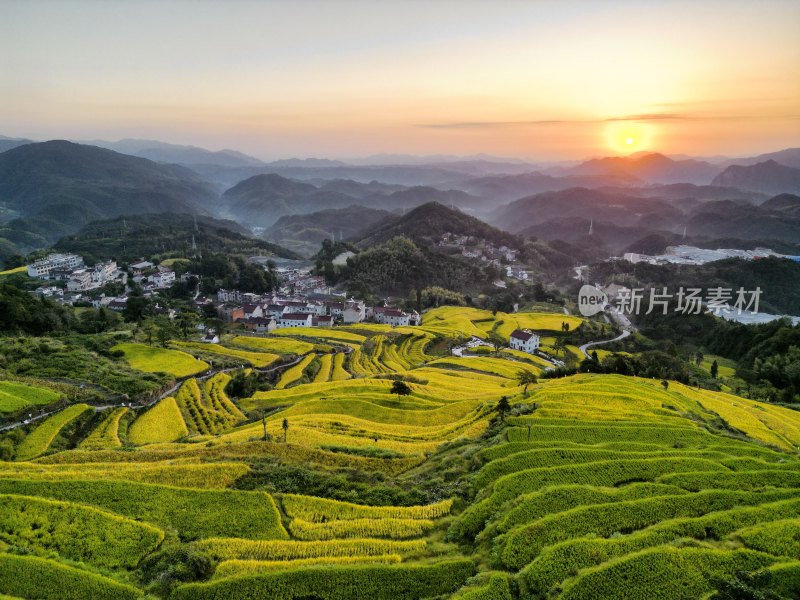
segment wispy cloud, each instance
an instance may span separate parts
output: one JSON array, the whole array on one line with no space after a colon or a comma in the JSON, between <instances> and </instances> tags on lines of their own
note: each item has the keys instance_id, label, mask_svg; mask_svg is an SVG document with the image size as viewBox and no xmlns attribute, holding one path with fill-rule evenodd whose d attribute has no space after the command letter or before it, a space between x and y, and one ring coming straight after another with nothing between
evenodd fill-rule
<instances>
[{"instance_id":1,"label":"wispy cloud","mask_svg":"<svg viewBox=\"0 0 800 600\"><path fill-rule=\"evenodd\" d=\"M693 118L688 115L673 113L664 113L662 114L645 114L627 115L603 119L551 119L508 121L472 121L431 123L419 124L418 127L425 128L458 129L481 128L498 128L569 124L586 124L622 121L645 121L668 120L680 120Z\"/></svg>"},{"instance_id":2,"label":"wispy cloud","mask_svg":"<svg viewBox=\"0 0 800 600\"><path fill-rule=\"evenodd\" d=\"M509 121L471 121L416 124L418 128L441 129L477 129L533 127L537 126L552 125L598 124L616 122L693 121L739 121L773 119L781 119L792 120L797 119L799 115L713 115L678 113L644 113L611 117L603 119L552 119Z\"/></svg>"}]
</instances>

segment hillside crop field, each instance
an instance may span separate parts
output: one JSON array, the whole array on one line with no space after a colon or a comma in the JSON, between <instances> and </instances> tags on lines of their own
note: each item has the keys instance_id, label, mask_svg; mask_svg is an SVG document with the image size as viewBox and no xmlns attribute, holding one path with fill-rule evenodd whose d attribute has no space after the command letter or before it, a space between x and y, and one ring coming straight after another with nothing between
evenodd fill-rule
<instances>
[{"instance_id":1,"label":"hillside crop field","mask_svg":"<svg viewBox=\"0 0 800 600\"><path fill-rule=\"evenodd\" d=\"M237 373L219 372L187 379L146 406L111 406L96 411L76 403L2 440L13 447L12 461L0 462L0 593L19 598L317 599L448 598L483 600L546 599L712 599L720 583L746 576L765 583L776 599L800 598L800 411L680 384L628 376L586 373L551 379L541 377L551 363L518 351L480 351L476 356L456 357L446 351L473 335L486 340L492 331L506 337L515 327L529 327L551 337L560 335L562 322L579 329L581 319L547 313L497 314L470 308L446 307L426 312L422 326L394 328L367 324L327 330L286 330L265 338L242 336L215 346L176 345L190 351L217 354L264 366L289 353L263 386L237 398L231 391ZM119 344L133 367L189 375L208 367L184 352L134 344ZM520 383L521 372L540 376L527 390ZM500 416L497 403L505 396L511 409ZM16 386L2 383L0 394Z\"/></svg>"},{"instance_id":2,"label":"hillside crop field","mask_svg":"<svg viewBox=\"0 0 800 600\"><path fill-rule=\"evenodd\" d=\"M115 346L111 350L118 350L123 352L128 363L135 369L147 372L163 372L176 377L186 377L208 370L208 364L195 358L189 354L179 351L133 343L123 343Z\"/></svg>"},{"instance_id":3,"label":"hillside crop field","mask_svg":"<svg viewBox=\"0 0 800 600\"><path fill-rule=\"evenodd\" d=\"M46 405L54 402L58 400L60 396L56 391L48 389L10 381L0 381L0 413L12 413L31 406Z\"/></svg>"}]
</instances>

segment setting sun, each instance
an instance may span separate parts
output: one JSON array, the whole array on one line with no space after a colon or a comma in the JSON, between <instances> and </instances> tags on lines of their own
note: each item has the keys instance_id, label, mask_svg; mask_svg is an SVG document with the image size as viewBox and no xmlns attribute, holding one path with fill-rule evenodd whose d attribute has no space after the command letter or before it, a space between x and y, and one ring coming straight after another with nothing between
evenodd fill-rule
<instances>
[{"instance_id":1,"label":"setting sun","mask_svg":"<svg viewBox=\"0 0 800 600\"><path fill-rule=\"evenodd\" d=\"M627 122L615 122L610 124L607 129L607 144L609 148L615 152L622 153L627 153L644 150L651 150L653 137L652 126L639 122Z\"/></svg>"}]
</instances>

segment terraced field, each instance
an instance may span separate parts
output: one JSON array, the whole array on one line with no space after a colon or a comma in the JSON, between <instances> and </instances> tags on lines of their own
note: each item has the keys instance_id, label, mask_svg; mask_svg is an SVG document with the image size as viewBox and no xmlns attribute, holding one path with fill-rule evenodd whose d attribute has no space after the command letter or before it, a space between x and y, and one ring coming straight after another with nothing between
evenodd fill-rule
<instances>
[{"instance_id":1,"label":"terraced field","mask_svg":"<svg viewBox=\"0 0 800 600\"><path fill-rule=\"evenodd\" d=\"M796 575L798 554L793 549L791 527L800 521L798 435L793 429L800 420L798 412L674 384L666 392L657 382L614 376L579 376L548 382L532 395L542 407L531 416L512 418L499 444L481 451L482 466L473 479L476 501L455 519L447 534L451 540L472 543L489 557L491 567L511 574L522 598L651 598L690 598L698 598L713 591L713 578L732 578L740 570L758 571L783 564ZM786 543L767 548L763 531L776 531L772 521L789 521ZM721 417L732 429L717 433L710 423Z\"/></svg>"},{"instance_id":2,"label":"terraced field","mask_svg":"<svg viewBox=\"0 0 800 600\"><path fill-rule=\"evenodd\" d=\"M0 413L14 413L29 407L51 404L60 398L60 394L52 390L16 382L6 381L0 381Z\"/></svg>"},{"instance_id":3,"label":"terraced field","mask_svg":"<svg viewBox=\"0 0 800 600\"><path fill-rule=\"evenodd\" d=\"M194 375L205 371L209 365L184 352L140 344L132 343L123 343L115 346L111 349L122 351L132 368L146 372L163 372L178 377L184 377Z\"/></svg>"},{"instance_id":4,"label":"terraced field","mask_svg":"<svg viewBox=\"0 0 800 600\"><path fill-rule=\"evenodd\" d=\"M470 336L522 326L559 333L563 315L496 315L475 309L450 307L428 312L420 329L369 325L329 330L293 330L262 338L234 338L206 351L282 355L299 362L278 369L267 387L237 401L226 392L232 374L186 379L174 393L146 408L111 408L92 414L85 405L75 405L28 428L14 440L14 462L0 462L0 593L22 598L169 598L173 599L306 598L335 599L457 598L464 599L565 598L576 599L711 598L718 580L731 580L745 571L767 581L778 599L800 598L800 412L669 382L610 375L586 375L540 380L525 393L516 381L521 370L541 374L546 365L514 351L463 358L442 355L441 348ZM501 422L495 419L498 400L505 395L516 409ZM409 393L392 393L396 380L404 381Z\"/></svg>"}]
</instances>

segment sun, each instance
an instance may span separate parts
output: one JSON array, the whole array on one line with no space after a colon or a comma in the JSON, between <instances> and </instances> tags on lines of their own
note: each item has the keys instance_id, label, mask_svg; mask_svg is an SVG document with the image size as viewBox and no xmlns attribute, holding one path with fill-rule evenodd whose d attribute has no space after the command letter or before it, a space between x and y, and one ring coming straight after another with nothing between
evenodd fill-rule
<instances>
[{"instance_id":1,"label":"sun","mask_svg":"<svg viewBox=\"0 0 800 600\"><path fill-rule=\"evenodd\" d=\"M609 124L606 130L607 146L616 153L625 154L650 149L652 138L652 134L651 127L646 123L624 121L626 122L614 122Z\"/></svg>"}]
</instances>

